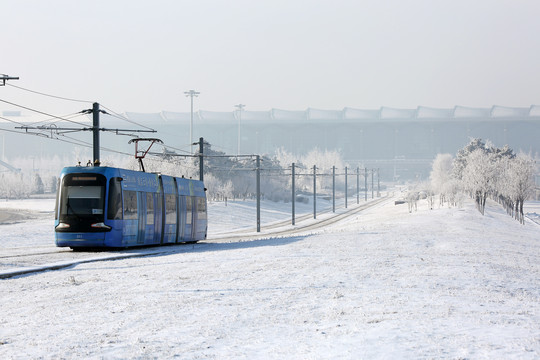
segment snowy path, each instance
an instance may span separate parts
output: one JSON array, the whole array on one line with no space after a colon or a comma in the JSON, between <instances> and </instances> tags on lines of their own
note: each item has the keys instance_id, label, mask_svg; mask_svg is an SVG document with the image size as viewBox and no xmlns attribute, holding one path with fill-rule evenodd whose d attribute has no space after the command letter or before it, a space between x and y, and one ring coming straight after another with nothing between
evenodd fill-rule
<instances>
[{"instance_id":1,"label":"snowy path","mask_svg":"<svg viewBox=\"0 0 540 360\"><path fill-rule=\"evenodd\" d=\"M69 269L1 281L0 358L173 358L284 358L345 359L368 358L504 358L535 359L540 355L540 226L529 221L524 227L498 209L490 207L483 218L470 203L463 209L439 209L431 211L420 205L418 212L409 214L406 205L388 205L370 210L317 234L278 239L199 244L177 254L86 264Z\"/></svg>"}]
</instances>

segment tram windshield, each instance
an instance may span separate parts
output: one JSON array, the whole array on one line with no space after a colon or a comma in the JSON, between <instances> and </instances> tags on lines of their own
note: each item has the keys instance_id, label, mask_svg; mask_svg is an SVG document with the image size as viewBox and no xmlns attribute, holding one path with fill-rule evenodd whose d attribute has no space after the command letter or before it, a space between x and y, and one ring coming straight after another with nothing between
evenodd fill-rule
<instances>
[{"instance_id":1,"label":"tram windshield","mask_svg":"<svg viewBox=\"0 0 540 360\"><path fill-rule=\"evenodd\" d=\"M76 174L69 174L64 180L62 186L60 204L60 217L69 217L73 216L78 217L82 216L86 217L90 216L96 218L103 218L104 212L105 178L100 175L90 174L92 175Z\"/></svg>"}]
</instances>

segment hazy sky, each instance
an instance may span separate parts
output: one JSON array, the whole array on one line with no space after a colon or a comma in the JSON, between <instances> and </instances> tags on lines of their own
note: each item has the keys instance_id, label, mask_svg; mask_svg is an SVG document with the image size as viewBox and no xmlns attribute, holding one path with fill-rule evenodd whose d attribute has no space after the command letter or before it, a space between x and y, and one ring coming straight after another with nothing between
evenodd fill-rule
<instances>
[{"instance_id":1,"label":"hazy sky","mask_svg":"<svg viewBox=\"0 0 540 360\"><path fill-rule=\"evenodd\" d=\"M156 0L90 0L1 0L0 36L1 40L0 72L21 78L11 84L56 95L99 102L119 112L189 111L190 102L182 93L192 88L202 93L195 103L196 110L232 111L237 103L246 104L246 110L268 110L272 108L303 110L309 107L324 109L397 107L415 109L418 105L449 108L455 105L489 107L494 104L525 107L540 103L540 0L424 0L325 1L273 0L266 1ZM89 107L83 104L64 102L29 94L12 87L0 87L0 98L44 110L67 114L72 109ZM0 110L13 110L13 106L0 103Z\"/></svg>"}]
</instances>

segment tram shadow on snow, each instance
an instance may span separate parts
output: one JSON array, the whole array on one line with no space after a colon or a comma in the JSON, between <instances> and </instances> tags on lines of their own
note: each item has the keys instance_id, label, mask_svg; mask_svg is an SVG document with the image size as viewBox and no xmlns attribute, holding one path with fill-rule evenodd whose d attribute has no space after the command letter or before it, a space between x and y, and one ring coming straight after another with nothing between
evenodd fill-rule
<instances>
[{"instance_id":1,"label":"tram shadow on snow","mask_svg":"<svg viewBox=\"0 0 540 360\"><path fill-rule=\"evenodd\" d=\"M197 252L212 251L234 250L252 248L274 246L282 246L291 244L305 239L305 236L293 236L280 238L282 237L269 238L246 240L240 240L236 241L233 239L229 242L220 242L204 241L196 243L192 250Z\"/></svg>"},{"instance_id":2,"label":"tram shadow on snow","mask_svg":"<svg viewBox=\"0 0 540 360\"><path fill-rule=\"evenodd\" d=\"M192 252L224 251L271 246L282 246L303 240L306 236L293 236L289 237L280 237L244 240L237 240L231 239L226 242L222 242L212 241L212 239L202 240L198 242L144 246L128 248L107 248L93 247L77 248L71 249L75 252L89 252L102 253L107 252L111 253L122 252L134 253L145 252L149 250L163 250L153 254L148 254L148 256L161 256L175 253Z\"/></svg>"}]
</instances>

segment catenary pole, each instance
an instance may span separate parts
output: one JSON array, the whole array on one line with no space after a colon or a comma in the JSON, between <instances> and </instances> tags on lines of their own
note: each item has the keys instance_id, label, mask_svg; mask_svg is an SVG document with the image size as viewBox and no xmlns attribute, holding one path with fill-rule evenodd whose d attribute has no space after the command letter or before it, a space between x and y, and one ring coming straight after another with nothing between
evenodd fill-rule
<instances>
[{"instance_id":1,"label":"catenary pole","mask_svg":"<svg viewBox=\"0 0 540 360\"><path fill-rule=\"evenodd\" d=\"M380 168L378 168L377 171L377 179L378 185L377 190L378 188L377 193L377 197L380 197Z\"/></svg>"},{"instance_id":2,"label":"catenary pole","mask_svg":"<svg viewBox=\"0 0 540 360\"><path fill-rule=\"evenodd\" d=\"M316 219L316 165L314 165L313 168L313 218Z\"/></svg>"},{"instance_id":3,"label":"catenary pole","mask_svg":"<svg viewBox=\"0 0 540 360\"><path fill-rule=\"evenodd\" d=\"M332 209L334 213L335 211L335 166L333 166L332 171Z\"/></svg>"},{"instance_id":4,"label":"catenary pole","mask_svg":"<svg viewBox=\"0 0 540 360\"><path fill-rule=\"evenodd\" d=\"M374 199L374 170L372 167L371 172L371 187L372 195L372 199Z\"/></svg>"},{"instance_id":5,"label":"catenary pole","mask_svg":"<svg viewBox=\"0 0 540 360\"><path fill-rule=\"evenodd\" d=\"M367 171L367 167L363 170L365 170L364 178L365 186L365 201L367 201L367 198L368 194L367 196L368 189L367 178L368 176Z\"/></svg>"},{"instance_id":6,"label":"catenary pole","mask_svg":"<svg viewBox=\"0 0 540 360\"><path fill-rule=\"evenodd\" d=\"M100 166L100 151L99 120L100 122L99 116L100 110L99 103L95 102L92 109L93 117L93 129L92 127L93 135L93 162L94 166Z\"/></svg>"},{"instance_id":7,"label":"catenary pole","mask_svg":"<svg viewBox=\"0 0 540 360\"><path fill-rule=\"evenodd\" d=\"M257 232L260 232L260 196L261 198L260 189L260 155L256 155L256 182L257 202Z\"/></svg>"},{"instance_id":8,"label":"catenary pole","mask_svg":"<svg viewBox=\"0 0 540 360\"><path fill-rule=\"evenodd\" d=\"M348 204L348 170L347 165L345 168L345 207L347 210Z\"/></svg>"},{"instance_id":9,"label":"catenary pole","mask_svg":"<svg viewBox=\"0 0 540 360\"><path fill-rule=\"evenodd\" d=\"M204 143L203 137L200 137L199 142L199 177L200 181L204 181L204 173L203 154L204 149L203 145L203 141Z\"/></svg>"},{"instance_id":10,"label":"catenary pole","mask_svg":"<svg viewBox=\"0 0 540 360\"><path fill-rule=\"evenodd\" d=\"M359 204L359 167L357 167L357 204Z\"/></svg>"},{"instance_id":11,"label":"catenary pole","mask_svg":"<svg viewBox=\"0 0 540 360\"><path fill-rule=\"evenodd\" d=\"M296 198L295 193L295 163L292 163L292 206L292 225L295 225L295 202Z\"/></svg>"}]
</instances>

